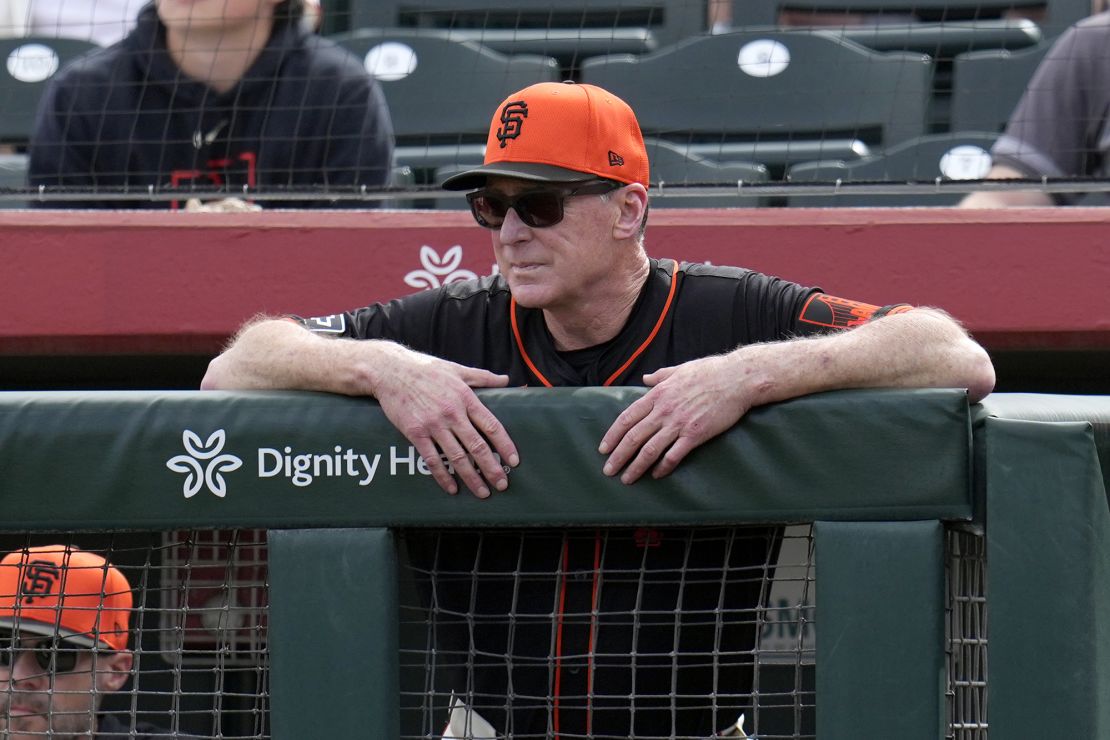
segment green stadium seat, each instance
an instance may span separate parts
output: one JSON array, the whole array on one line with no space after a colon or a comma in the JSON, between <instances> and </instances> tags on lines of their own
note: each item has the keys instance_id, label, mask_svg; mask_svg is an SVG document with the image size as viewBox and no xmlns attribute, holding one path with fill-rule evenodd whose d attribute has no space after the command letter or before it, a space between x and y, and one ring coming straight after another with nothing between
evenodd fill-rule
<instances>
[{"instance_id":1,"label":"green stadium seat","mask_svg":"<svg viewBox=\"0 0 1110 740\"><path fill-rule=\"evenodd\" d=\"M393 166L391 173L390 187L397 189L410 190L416 188L416 175L412 168L407 166ZM406 197L396 197L386 200L380 201L379 208L390 209L408 209L414 207L413 199Z\"/></svg>"},{"instance_id":2,"label":"green stadium seat","mask_svg":"<svg viewBox=\"0 0 1110 740\"><path fill-rule=\"evenodd\" d=\"M951 106L951 125L954 130L1002 131L1034 72L1052 45L1043 43L1034 47L1018 51L997 50L972 52L957 55L953 63L953 84Z\"/></svg>"},{"instance_id":3,"label":"green stadium seat","mask_svg":"<svg viewBox=\"0 0 1110 740\"><path fill-rule=\"evenodd\" d=\"M880 189L888 183L933 183L957 180L976 180L984 178L991 164L989 151L996 134L971 132L924 136L898 145L880 154L852 162L815 162L796 165L789 170L788 177L792 183L869 183ZM928 193L864 193L848 189L839 193L822 195L792 195L788 197L788 206L799 207L953 206L966 194L952 191Z\"/></svg>"},{"instance_id":4,"label":"green stadium seat","mask_svg":"<svg viewBox=\"0 0 1110 740\"><path fill-rule=\"evenodd\" d=\"M750 162L719 162L707 159L669 141L647 138L645 142L650 164L652 191L651 204L652 208L681 207L751 207L767 205L766 199L742 195L744 185L770 180L768 168L762 164ZM696 186L723 186L733 186L735 193L721 195L685 194L683 190L689 190Z\"/></svg>"},{"instance_id":5,"label":"green stadium seat","mask_svg":"<svg viewBox=\"0 0 1110 740\"><path fill-rule=\"evenodd\" d=\"M1019 49L1035 45L1043 39L1042 29L1030 19L1005 18L974 21L957 21L938 23L890 23L847 26L830 29L845 38L877 51L910 51L927 54L938 60L951 58L957 54L981 49Z\"/></svg>"},{"instance_id":6,"label":"green stadium seat","mask_svg":"<svg viewBox=\"0 0 1110 740\"><path fill-rule=\"evenodd\" d=\"M39 101L47 83L67 62L97 47L93 42L49 37L0 38L0 143L25 144L31 137Z\"/></svg>"},{"instance_id":7,"label":"green stadium seat","mask_svg":"<svg viewBox=\"0 0 1110 740\"><path fill-rule=\"evenodd\" d=\"M770 177L765 165L749 162L715 162L691 153L670 142L648 138L644 141L650 162L652 191L651 204L652 208L737 207L755 207L767 205L766 199L741 194L743 185L767 181ZM466 200L455 193L436 198L435 208L445 210L467 209ZM687 191L696 186L710 187L731 186L735 192L724 194L693 194ZM437 184L462 171L466 167L445 167L436 171L435 180Z\"/></svg>"},{"instance_id":8,"label":"green stadium seat","mask_svg":"<svg viewBox=\"0 0 1110 740\"><path fill-rule=\"evenodd\" d=\"M1091 13L1090 0L732 0L733 26L776 25L805 26L821 25L847 26L871 23L884 24L974 22L982 25L982 32L987 35L994 33L998 21L1024 16L1037 22L1046 37L1055 37L1073 23Z\"/></svg>"},{"instance_id":9,"label":"green stadium seat","mask_svg":"<svg viewBox=\"0 0 1110 740\"><path fill-rule=\"evenodd\" d=\"M764 163L774 172L796 163L818 159L853 159L868 153L871 147L892 144L924 134L933 66L928 56L909 53L878 53L823 31L741 31L689 39L661 51L641 57L614 55L584 61L581 81L600 85L625 99L637 113L644 134L673 141L692 153L718 160L743 160Z\"/></svg>"},{"instance_id":10,"label":"green stadium seat","mask_svg":"<svg viewBox=\"0 0 1110 740\"><path fill-rule=\"evenodd\" d=\"M27 187L27 180L28 158L26 154L0 154L0 188L18 189ZM21 200L0 199L0 209L26 208L26 202Z\"/></svg>"},{"instance_id":11,"label":"green stadium seat","mask_svg":"<svg viewBox=\"0 0 1110 740\"><path fill-rule=\"evenodd\" d=\"M437 193L435 198L427 206L439 210L468 210L469 207L465 198L460 192L447 192ZM439 186L448 178L470 168L466 166L450 166L438 168L435 172L434 183Z\"/></svg>"},{"instance_id":12,"label":"green stadium seat","mask_svg":"<svg viewBox=\"0 0 1110 740\"><path fill-rule=\"evenodd\" d=\"M553 58L529 55L505 56L473 42L453 40L441 31L413 29L365 29L331 38L364 60L365 67L381 84L391 112L396 140L395 164L412 167L417 173L417 183L428 182L430 173L437 167L481 162L491 114L508 94L534 83L559 80L558 64Z\"/></svg>"},{"instance_id":13,"label":"green stadium seat","mask_svg":"<svg viewBox=\"0 0 1110 740\"><path fill-rule=\"evenodd\" d=\"M349 28L378 27L416 27L449 30L458 37L474 40L504 53L535 53L556 57L569 66L587 56L614 53L645 53L656 48L705 31L705 9L701 0L565 0L557 4L546 0L349 0Z\"/></svg>"}]
</instances>

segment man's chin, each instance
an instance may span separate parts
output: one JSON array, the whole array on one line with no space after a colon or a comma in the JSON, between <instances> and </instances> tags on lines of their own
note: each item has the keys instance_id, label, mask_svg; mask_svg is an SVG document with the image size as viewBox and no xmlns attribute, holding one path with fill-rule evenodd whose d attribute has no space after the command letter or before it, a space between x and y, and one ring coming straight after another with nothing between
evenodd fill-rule
<instances>
[{"instance_id":1,"label":"man's chin","mask_svg":"<svg viewBox=\"0 0 1110 740\"><path fill-rule=\"evenodd\" d=\"M46 737L50 729L45 716L37 714L21 714L13 713L8 723L8 732L3 735L7 740L20 740Z\"/></svg>"},{"instance_id":2,"label":"man's chin","mask_svg":"<svg viewBox=\"0 0 1110 740\"><path fill-rule=\"evenodd\" d=\"M539 285L525 281L519 281L516 285L510 284L510 289L515 300L518 306L531 309L547 307L550 300L550 291L545 286Z\"/></svg>"}]
</instances>

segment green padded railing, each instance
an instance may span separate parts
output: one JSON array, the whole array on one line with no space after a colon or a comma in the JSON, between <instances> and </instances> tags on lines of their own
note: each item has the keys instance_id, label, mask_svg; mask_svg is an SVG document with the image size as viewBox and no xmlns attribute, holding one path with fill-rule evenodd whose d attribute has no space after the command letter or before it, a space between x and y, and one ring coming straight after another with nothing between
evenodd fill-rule
<instances>
[{"instance_id":1,"label":"green padded railing","mask_svg":"<svg viewBox=\"0 0 1110 740\"><path fill-rule=\"evenodd\" d=\"M511 473L509 490L488 500L445 496L419 466L414 452L373 401L312 393L133 392L0 394L0 479L10 525L26 529L63 528L157 529L196 526L308 527L326 526L671 524L970 518L969 418L964 393L946 390L828 393L754 410L740 425L695 452L675 474L661 481L646 479L629 488L602 475L597 445L615 416L644 389L483 390L481 398L501 418L519 448L522 464ZM331 457L331 475L321 460L315 475L295 480L296 455ZM197 492L186 497L191 458L212 480L192 480ZM210 458L191 456L186 442L191 434L193 447ZM223 480L223 496L211 488Z\"/></svg>"},{"instance_id":2,"label":"green padded railing","mask_svg":"<svg viewBox=\"0 0 1110 740\"><path fill-rule=\"evenodd\" d=\"M269 528L272 737L395 737L398 731L396 589L390 527L821 522L816 532L829 614L822 613L822 633L836 637L819 641L818 731L822 738L888 737L934 739L943 722L943 686L936 671L943 665L943 549L939 521L971 518L970 420L964 392L945 390L828 393L754 410L740 425L695 452L676 473L660 481L644 480L629 488L602 475L597 443L618 412L644 389L483 390L482 400L502 419L522 454L508 491L485 501L442 493L373 401L309 393L16 393L0 396L0 488L8 530L73 529L141 530L190 527L260 527ZM874 684L875 649L897 645L914 660L888 663L878 704L855 689ZM840 722L850 716L868 717L862 726ZM891 590L910 572L914 585Z\"/></svg>"},{"instance_id":3,"label":"green padded railing","mask_svg":"<svg viewBox=\"0 0 1110 740\"><path fill-rule=\"evenodd\" d=\"M1110 397L1001 394L987 398L976 416L976 488L985 494L990 625L989 668L991 738L1021 738L1046 733L1054 737L1099 738L1110 737L1110 510L1107 505L1106 474L1110 460Z\"/></svg>"},{"instance_id":4,"label":"green padded railing","mask_svg":"<svg viewBox=\"0 0 1110 740\"><path fill-rule=\"evenodd\" d=\"M397 588L393 528L814 522L818 561L817 734L821 738L932 738L944 736L944 521L967 522L986 535L990 736L1005 739L1046 733L1061 737L1104 737L1110 732L1110 523L1105 476L1110 455L1110 398L994 395L969 414L963 391L839 391L757 409L736 427L694 453L672 477L626 487L601 475L596 443L618 412L643 389L482 390L481 397L505 423L522 453L509 490L486 501L442 494L373 401L307 393L0 393L0 494L7 532L128 531L247 527L269 529L272 737L395 737L398 731Z\"/></svg>"}]
</instances>

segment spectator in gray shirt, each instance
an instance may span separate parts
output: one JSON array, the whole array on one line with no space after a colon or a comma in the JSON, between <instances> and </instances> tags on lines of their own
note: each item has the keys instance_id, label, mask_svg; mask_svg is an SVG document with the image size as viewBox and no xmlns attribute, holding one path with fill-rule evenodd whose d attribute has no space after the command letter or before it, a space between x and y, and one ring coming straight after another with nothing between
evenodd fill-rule
<instances>
[{"instance_id":1,"label":"spectator in gray shirt","mask_svg":"<svg viewBox=\"0 0 1110 740\"><path fill-rule=\"evenodd\" d=\"M1110 12L1103 12L1084 19L1062 34L1037 69L1012 115L1004 132L992 149L993 164L987 179L1097 177L1110 177ZM960 206L978 208L1021 206L1073 205L1082 194L1052 194L1039 190L1007 190L971 193L962 202Z\"/></svg>"}]
</instances>

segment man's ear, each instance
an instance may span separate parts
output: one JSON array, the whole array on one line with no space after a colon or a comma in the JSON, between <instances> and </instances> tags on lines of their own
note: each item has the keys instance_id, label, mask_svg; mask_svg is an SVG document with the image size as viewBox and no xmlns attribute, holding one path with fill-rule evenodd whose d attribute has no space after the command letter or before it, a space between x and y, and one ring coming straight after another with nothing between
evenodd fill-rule
<instances>
[{"instance_id":1,"label":"man's ear","mask_svg":"<svg viewBox=\"0 0 1110 740\"><path fill-rule=\"evenodd\" d=\"M639 234L641 224L647 207L648 199L647 190L640 183L632 183L613 192L613 198L620 211L619 216L614 226L614 237L619 240L634 238Z\"/></svg>"},{"instance_id":2,"label":"man's ear","mask_svg":"<svg viewBox=\"0 0 1110 740\"><path fill-rule=\"evenodd\" d=\"M115 692L123 686L131 675L133 664L133 654L128 650L113 653L97 655L95 664L96 670L96 681L98 690L103 693Z\"/></svg>"}]
</instances>

